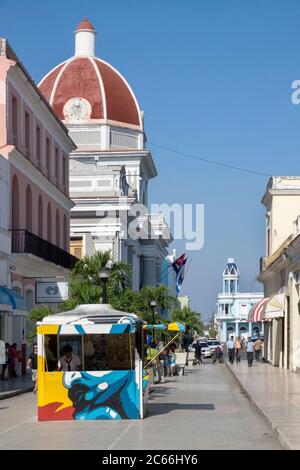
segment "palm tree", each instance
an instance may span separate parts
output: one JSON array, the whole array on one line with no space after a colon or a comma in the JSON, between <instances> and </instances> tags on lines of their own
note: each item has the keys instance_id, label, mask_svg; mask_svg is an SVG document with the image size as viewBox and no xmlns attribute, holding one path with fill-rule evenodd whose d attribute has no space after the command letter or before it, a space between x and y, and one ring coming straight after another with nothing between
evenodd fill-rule
<instances>
[{"instance_id":1,"label":"palm tree","mask_svg":"<svg viewBox=\"0 0 300 470\"><path fill-rule=\"evenodd\" d=\"M64 311L75 308L79 304L89 304L100 303L102 298L102 285L99 276L100 269L110 265L110 269L107 288L108 300L114 300L116 296L129 287L131 280L131 271L129 266L122 262L112 262L110 250L103 252L98 252L93 255L87 256L79 260L75 265L71 273L69 285L70 293L70 298L61 305L61 310Z\"/></svg>"},{"instance_id":2,"label":"palm tree","mask_svg":"<svg viewBox=\"0 0 300 470\"><path fill-rule=\"evenodd\" d=\"M177 304L177 299L170 294L168 289L165 285L161 285L157 287L146 286L142 288L138 294L138 299L137 306L142 318L148 322L153 324L153 311L151 307L151 301L155 301L157 308L158 312L155 312L154 316L154 320L156 323L161 322L161 315L163 312L172 308Z\"/></svg>"}]
</instances>

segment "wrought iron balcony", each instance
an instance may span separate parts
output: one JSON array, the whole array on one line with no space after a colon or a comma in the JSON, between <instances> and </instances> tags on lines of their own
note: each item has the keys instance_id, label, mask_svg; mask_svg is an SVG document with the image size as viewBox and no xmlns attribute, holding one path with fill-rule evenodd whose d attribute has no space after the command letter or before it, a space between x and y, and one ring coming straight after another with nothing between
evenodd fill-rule
<instances>
[{"instance_id":1,"label":"wrought iron balcony","mask_svg":"<svg viewBox=\"0 0 300 470\"><path fill-rule=\"evenodd\" d=\"M78 259L74 256L64 250L49 242L41 238L36 235L31 233L26 230L18 229L12 231L12 253L29 253L60 266L70 269L73 267Z\"/></svg>"}]
</instances>

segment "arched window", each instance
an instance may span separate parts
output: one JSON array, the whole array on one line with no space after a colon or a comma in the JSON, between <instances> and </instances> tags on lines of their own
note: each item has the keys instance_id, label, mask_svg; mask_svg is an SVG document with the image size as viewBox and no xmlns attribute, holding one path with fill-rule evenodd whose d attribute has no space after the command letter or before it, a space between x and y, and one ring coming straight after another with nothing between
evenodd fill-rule
<instances>
[{"instance_id":1,"label":"arched window","mask_svg":"<svg viewBox=\"0 0 300 470\"><path fill-rule=\"evenodd\" d=\"M19 206L20 203L19 198L19 186L18 179L16 175L14 175L12 183L12 229L20 229L19 222L20 209Z\"/></svg>"},{"instance_id":2,"label":"arched window","mask_svg":"<svg viewBox=\"0 0 300 470\"><path fill-rule=\"evenodd\" d=\"M56 244L59 248L60 244L60 218L59 211L57 208L56 213Z\"/></svg>"},{"instance_id":3,"label":"arched window","mask_svg":"<svg viewBox=\"0 0 300 470\"><path fill-rule=\"evenodd\" d=\"M47 211L47 239L51 244L52 240L52 211L50 202L48 202Z\"/></svg>"},{"instance_id":4,"label":"arched window","mask_svg":"<svg viewBox=\"0 0 300 470\"><path fill-rule=\"evenodd\" d=\"M26 230L30 232L32 232L32 192L30 186L31 185L28 185L26 191Z\"/></svg>"},{"instance_id":5,"label":"arched window","mask_svg":"<svg viewBox=\"0 0 300 470\"><path fill-rule=\"evenodd\" d=\"M41 195L39 195L38 202L38 233L39 237L43 238L43 203Z\"/></svg>"},{"instance_id":6,"label":"arched window","mask_svg":"<svg viewBox=\"0 0 300 470\"><path fill-rule=\"evenodd\" d=\"M66 251L70 251L68 249L68 227L66 214L65 213L63 220L63 246Z\"/></svg>"}]
</instances>

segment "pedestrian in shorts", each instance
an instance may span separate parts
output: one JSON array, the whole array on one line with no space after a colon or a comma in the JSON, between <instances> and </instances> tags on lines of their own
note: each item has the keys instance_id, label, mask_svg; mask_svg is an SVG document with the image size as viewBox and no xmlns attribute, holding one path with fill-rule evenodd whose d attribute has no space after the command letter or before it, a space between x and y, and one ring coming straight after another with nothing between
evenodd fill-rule
<instances>
[{"instance_id":1,"label":"pedestrian in shorts","mask_svg":"<svg viewBox=\"0 0 300 470\"><path fill-rule=\"evenodd\" d=\"M34 384L34 388L33 392L36 393L38 384L37 383L37 362L38 358L37 351L37 345L35 342L33 346L33 351L30 355L27 364L27 369L31 370L32 380Z\"/></svg>"}]
</instances>

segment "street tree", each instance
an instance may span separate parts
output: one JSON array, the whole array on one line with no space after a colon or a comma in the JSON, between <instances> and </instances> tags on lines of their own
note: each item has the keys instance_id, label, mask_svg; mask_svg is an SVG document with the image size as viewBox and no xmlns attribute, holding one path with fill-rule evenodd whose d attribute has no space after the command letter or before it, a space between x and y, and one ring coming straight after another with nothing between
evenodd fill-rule
<instances>
[{"instance_id":1,"label":"street tree","mask_svg":"<svg viewBox=\"0 0 300 470\"><path fill-rule=\"evenodd\" d=\"M201 320L201 314L197 312L192 310L188 307L184 307L181 311L181 309L175 309L171 312L170 316L170 320L173 321L177 321L185 323L190 330L191 331L196 331L198 335L203 335L204 330L204 326L202 321Z\"/></svg>"},{"instance_id":2,"label":"street tree","mask_svg":"<svg viewBox=\"0 0 300 470\"><path fill-rule=\"evenodd\" d=\"M152 322L158 323L162 321L162 316L169 311L174 308L178 305L177 299L171 295L167 287L162 285L156 287L148 286L143 287L138 293L137 300L137 311L143 319L149 323L154 323ZM155 301L156 305L153 319L153 309L151 306L151 301Z\"/></svg>"},{"instance_id":3,"label":"street tree","mask_svg":"<svg viewBox=\"0 0 300 470\"><path fill-rule=\"evenodd\" d=\"M48 316L53 314L53 312L49 307L42 305L40 306L35 308L31 310L28 316L28 321L29 319L30 324L29 328L27 332L27 339L29 344L31 344L36 341L36 331L37 325L36 327L37 322L42 321L44 317Z\"/></svg>"}]
</instances>

